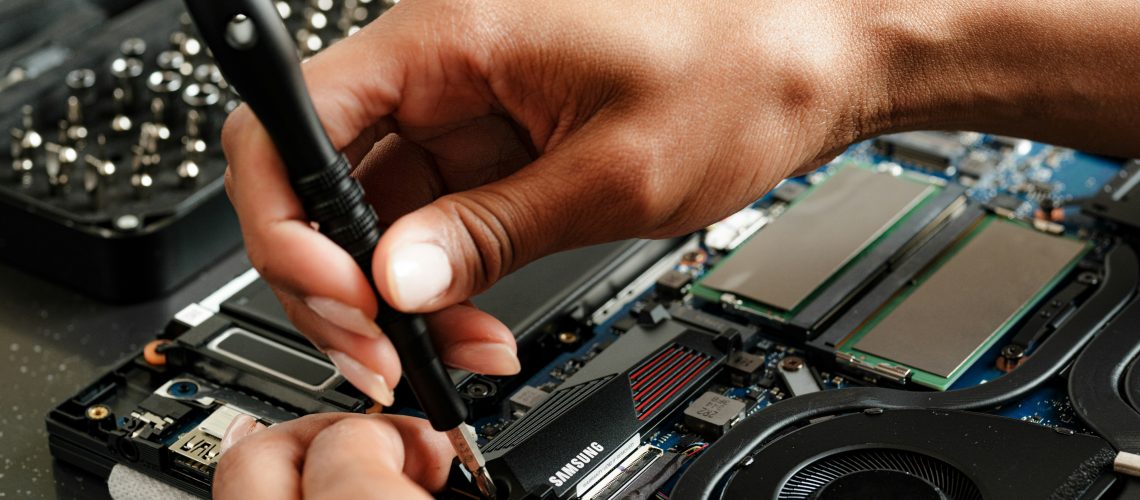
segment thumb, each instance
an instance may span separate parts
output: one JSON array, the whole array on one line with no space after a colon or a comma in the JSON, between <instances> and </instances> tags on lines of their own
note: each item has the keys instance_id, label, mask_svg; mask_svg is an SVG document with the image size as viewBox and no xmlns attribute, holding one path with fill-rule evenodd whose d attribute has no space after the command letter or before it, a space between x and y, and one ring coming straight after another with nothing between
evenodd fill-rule
<instances>
[{"instance_id":1,"label":"thumb","mask_svg":"<svg viewBox=\"0 0 1140 500\"><path fill-rule=\"evenodd\" d=\"M387 302L407 312L431 312L463 301L491 286L502 277L536 259L558 251L640 235L655 227L666 208L659 204L652 172L659 172L645 134L612 128L592 134L579 134L512 175L469 190L447 195L397 220L383 235L372 265L378 288Z\"/></svg>"}]
</instances>

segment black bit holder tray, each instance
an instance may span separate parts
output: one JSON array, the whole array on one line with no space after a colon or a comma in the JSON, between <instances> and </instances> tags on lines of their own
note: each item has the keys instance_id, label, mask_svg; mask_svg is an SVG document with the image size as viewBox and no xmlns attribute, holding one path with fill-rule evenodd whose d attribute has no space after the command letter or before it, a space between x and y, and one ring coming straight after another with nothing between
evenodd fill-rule
<instances>
[{"instance_id":1,"label":"black bit holder tray","mask_svg":"<svg viewBox=\"0 0 1140 500\"><path fill-rule=\"evenodd\" d=\"M167 101L175 103L163 113L161 122L169 131L169 139L159 141L155 152L161 160L149 169L154 182L144 197L131 186L132 163L143 122L158 122L147 104L156 94L145 87L146 77L160 69L159 53L176 49L174 33L179 32L199 40L180 0L54 0L41 4L20 0L25 7L53 10L47 18L75 20L74 30L62 29L66 23L55 22L10 48L0 49L0 260L102 299L124 303L146 299L168 292L240 244L240 229L223 190L225 162L220 149L219 132L227 111L238 98L223 81L200 77L197 69L212 62L203 44L196 53L178 44L188 67L180 67L182 88ZM397 0L355 0L338 3L310 0L274 0L275 9L284 17L301 55L306 57L356 30L395 4ZM79 160L74 166L65 189L50 185L42 150L31 173L14 170L10 130L22 129L22 106L33 104L35 128L45 142L66 143L77 148ZM142 57L142 88L134 87L139 98L129 114L133 127L126 133L111 131L111 122L120 109L112 96L118 83L109 70L112 60L119 56L123 40L138 37L148 46ZM200 174L190 186L175 172L185 157L182 140L186 135L188 106L181 93L188 85L208 83L220 87L219 103L199 108L207 117L200 136L207 149L195 159ZM82 122L88 130L85 144L60 138L58 122L67 117L67 101L72 92L65 83L69 72L82 68L95 71L94 99L84 100ZM105 186L105 202L95 203L83 187L87 155L114 162L116 170ZM2 80L23 61L35 60L39 69L34 79L7 85ZM67 54L66 61L46 71L37 50L50 55ZM102 133L107 140L101 149L95 138ZM22 10L34 22L36 12Z\"/></svg>"},{"instance_id":2,"label":"black bit holder tray","mask_svg":"<svg viewBox=\"0 0 1140 500\"><path fill-rule=\"evenodd\" d=\"M213 106L201 137L208 147L198 160L199 176L192 185L183 184L175 172L184 157L181 139L185 134L185 109L166 114L171 136L157 147L161 161L151 169L153 185L148 196L137 196L131 185L131 146L137 142L141 123L153 117L149 110L140 105L129 115L134 123L130 132L115 134L108 126L116 111L111 95L115 82L107 67L118 54L121 41L135 36L147 41L143 78L156 69L155 54L170 47L169 34L179 30L183 6L176 0L155 0L139 3L108 20L90 36L66 41L71 56L66 62L32 80L15 85L0 93L0 212L0 261L113 303L140 301L169 292L211 263L238 247L241 240L237 219L225 195L223 181L225 166L217 137L225 113L221 105ZM79 157L66 188L53 190L49 185L41 148L40 159L29 174L13 170L10 130L21 128L23 106L30 104L35 108L36 128L45 142L57 142L57 122L65 117L68 89L64 82L69 71L86 67L96 71L95 101L85 108L84 122L89 130L85 148L76 147ZM105 202L99 207L85 192L83 183L88 153L114 161L116 170L105 186ZM98 149L95 137L106 134L107 146ZM151 94L145 91L139 101L148 102ZM184 77L184 87L195 80Z\"/></svg>"}]
</instances>

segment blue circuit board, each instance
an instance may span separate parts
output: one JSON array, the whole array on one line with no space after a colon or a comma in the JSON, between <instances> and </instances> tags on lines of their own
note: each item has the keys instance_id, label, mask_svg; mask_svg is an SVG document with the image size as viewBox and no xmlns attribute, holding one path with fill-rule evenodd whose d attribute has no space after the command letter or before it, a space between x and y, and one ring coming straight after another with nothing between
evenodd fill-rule
<instances>
[{"instance_id":1,"label":"blue circuit board","mask_svg":"<svg viewBox=\"0 0 1140 500\"><path fill-rule=\"evenodd\" d=\"M960 178L954 167L934 172L884 156L870 141L854 145L832 164L849 160L872 164L880 168L910 170L951 181L960 181L969 187L968 196L979 202L987 202L998 196L1022 200L1015 216L1032 219L1046 198L1067 214L1074 213L1076 204L1100 191L1120 170L1122 162L1052 146L1021 140L1014 149L999 149L997 138L981 134L961 134L968 153L990 162L993 168L980 177ZM571 352L562 353L525 381L525 385L552 391L589 359L618 338L613 324L627 315L637 301L652 296L652 285L638 293L638 299L630 302L603 322L592 327L593 337ZM1090 432L1076 415L1066 395L1062 380L1057 380L1018 402L999 409L995 413L1012 418L1084 432ZM703 442L694 442L694 437L682 424L680 415L675 415L662 423L644 442L665 450L698 452ZM751 415L787 397L778 384L770 386L731 387L715 384L708 389L747 403L746 415ZM959 389L986 383L1004 375L994 364L1005 342L998 341L949 390ZM482 445L509 425L515 416L505 413L482 418L475 423ZM754 351L763 354L771 374L785 354L796 353L795 348L772 337L760 341L767 348ZM818 381L824 390L840 389L863 382L821 370ZM1087 229L1065 219L1063 226L1066 233L1087 236ZM705 271L704 267L678 263L675 269L690 272L697 278ZM769 207L775 202L769 193L754 204L753 208ZM811 185L813 178L810 174L788 181ZM664 497L671 489L672 481L660 490L659 497Z\"/></svg>"},{"instance_id":2,"label":"blue circuit board","mask_svg":"<svg viewBox=\"0 0 1140 500\"><path fill-rule=\"evenodd\" d=\"M996 137L980 134L964 135L968 153L955 162L960 163L972 156L992 165L992 169L977 179L964 180L954 168L934 171L909 165L883 154L869 141L856 144L847 150L841 158L865 162L877 165L897 165L901 168L952 181L961 181L970 185L969 196L977 201L986 202L999 195L1015 196L1025 202L1015 215L1031 219L1045 197L1073 213L1076 203L1097 194L1121 169L1121 161L1060 147L1027 141L1012 150L999 149Z\"/></svg>"}]
</instances>

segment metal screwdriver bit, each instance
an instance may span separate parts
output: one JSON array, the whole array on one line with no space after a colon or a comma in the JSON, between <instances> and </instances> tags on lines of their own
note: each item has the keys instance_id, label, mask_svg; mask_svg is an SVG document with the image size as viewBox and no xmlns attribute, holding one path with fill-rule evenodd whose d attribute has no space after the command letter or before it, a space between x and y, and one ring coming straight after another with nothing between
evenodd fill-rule
<instances>
[{"instance_id":1,"label":"metal screwdriver bit","mask_svg":"<svg viewBox=\"0 0 1140 500\"><path fill-rule=\"evenodd\" d=\"M154 184L152 169L160 162L160 157L156 150L160 132L159 126L154 123L145 123L141 125L139 141L132 149L131 177L130 182L136 197L142 199L149 197Z\"/></svg>"},{"instance_id":2,"label":"metal screwdriver bit","mask_svg":"<svg viewBox=\"0 0 1140 500\"><path fill-rule=\"evenodd\" d=\"M201 83L211 83L221 88L225 87L224 77L216 65L212 63L202 63L195 67L193 74L194 80Z\"/></svg>"},{"instance_id":3,"label":"metal screwdriver bit","mask_svg":"<svg viewBox=\"0 0 1140 500\"><path fill-rule=\"evenodd\" d=\"M293 11L292 7L289 2L279 0L273 3L278 13L282 20L288 20L292 15Z\"/></svg>"},{"instance_id":4,"label":"metal screwdriver bit","mask_svg":"<svg viewBox=\"0 0 1140 500\"><path fill-rule=\"evenodd\" d=\"M188 188L195 186L200 176L200 169L199 162L202 155L207 149L206 143L202 139L189 136L183 138L183 160L178 166L176 172L181 187Z\"/></svg>"},{"instance_id":5,"label":"metal screwdriver bit","mask_svg":"<svg viewBox=\"0 0 1140 500\"><path fill-rule=\"evenodd\" d=\"M123 100L127 109L133 110L137 109L139 97L143 89L142 84L143 65L142 61L136 58L122 57L113 60L110 65L110 72L115 79L118 88L122 89L124 94Z\"/></svg>"},{"instance_id":6,"label":"metal screwdriver bit","mask_svg":"<svg viewBox=\"0 0 1140 500\"><path fill-rule=\"evenodd\" d=\"M14 172L19 172L23 171L22 165L23 157L23 151L20 144L22 139L22 130L14 128L10 130L10 153L12 161L11 167Z\"/></svg>"},{"instance_id":7,"label":"metal screwdriver bit","mask_svg":"<svg viewBox=\"0 0 1140 500\"><path fill-rule=\"evenodd\" d=\"M43 137L35 130L34 113L34 108L28 104L21 108L22 118L22 129L12 130L13 144L13 170L19 173L29 173L33 169L36 158L43 145Z\"/></svg>"},{"instance_id":8,"label":"metal screwdriver bit","mask_svg":"<svg viewBox=\"0 0 1140 500\"><path fill-rule=\"evenodd\" d=\"M333 0L309 0L308 4L312 9L317 10L323 12L328 12L332 10L335 5Z\"/></svg>"},{"instance_id":9,"label":"metal screwdriver bit","mask_svg":"<svg viewBox=\"0 0 1140 500\"><path fill-rule=\"evenodd\" d=\"M212 119L211 108L219 104L222 97L222 92L217 86L211 83L191 83L183 90L182 99L189 109L187 113L187 135L200 138L205 134L211 134L215 128Z\"/></svg>"},{"instance_id":10,"label":"metal screwdriver bit","mask_svg":"<svg viewBox=\"0 0 1140 500\"><path fill-rule=\"evenodd\" d=\"M167 117L173 118L176 113L176 94L181 91L183 82L180 74L173 71L157 71L150 74L147 80L147 86L153 96L151 103L152 122L157 126L158 139L166 140L171 136L166 121Z\"/></svg>"},{"instance_id":11,"label":"metal screwdriver bit","mask_svg":"<svg viewBox=\"0 0 1140 500\"><path fill-rule=\"evenodd\" d=\"M78 160L78 152L73 148L65 144L48 143L44 146L47 153L45 164L45 172L47 176L50 195L57 196L63 194L69 185L72 167Z\"/></svg>"},{"instance_id":12,"label":"metal screwdriver bit","mask_svg":"<svg viewBox=\"0 0 1140 500\"><path fill-rule=\"evenodd\" d=\"M159 69L176 73L182 76L189 76L193 70L193 66L187 62L186 58L179 50L167 50L159 53L156 59L156 64Z\"/></svg>"},{"instance_id":13,"label":"metal screwdriver bit","mask_svg":"<svg viewBox=\"0 0 1140 500\"><path fill-rule=\"evenodd\" d=\"M202 43L195 35L193 24L188 14L184 13L179 17L180 29L174 32L170 35L169 40L171 47L181 53L188 61L204 54L205 48Z\"/></svg>"},{"instance_id":14,"label":"metal screwdriver bit","mask_svg":"<svg viewBox=\"0 0 1140 500\"><path fill-rule=\"evenodd\" d=\"M180 50L179 50L183 43L189 36L185 31L180 30L176 30L169 35L168 40L172 49L181 52Z\"/></svg>"},{"instance_id":15,"label":"metal screwdriver bit","mask_svg":"<svg viewBox=\"0 0 1140 500\"><path fill-rule=\"evenodd\" d=\"M343 36L350 36L361 28L359 27L368 19L368 9L362 5L359 0L345 0L342 5L340 17L337 22L337 27Z\"/></svg>"},{"instance_id":16,"label":"metal screwdriver bit","mask_svg":"<svg viewBox=\"0 0 1140 500\"><path fill-rule=\"evenodd\" d=\"M129 38L122 41L120 45L120 52L123 56L135 58L139 58L145 54L147 50L147 44L142 38Z\"/></svg>"},{"instance_id":17,"label":"metal screwdriver bit","mask_svg":"<svg viewBox=\"0 0 1140 500\"><path fill-rule=\"evenodd\" d=\"M128 113L129 109L126 98L126 92L122 87L117 87L112 91L112 96L116 113L111 121L111 130L120 134L130 131L133 126L133 122Z\"/></svg>"},{"instance_id":18,"label":"metal screwdriver bit","mask_svg":"<svg viewBox=\"0 0 1140 500\"><path fill-rule=\"evenodd\" d=\"M295 39L300 51L302 58L306 58L310 57L319 51L324 47L324 40L316 33L308 29L302 28L295 33Z\"/></svg>"},{"instance_id":19,"label":"metal screwdriver bit","mask_svg":"<svg viewBox=\"0 0 1140 500\"><path fill-rule=\"evenodd\" d=\"M487 498L496 498L496 488L485 466L485 459L479 451L475 434L473 428L466 424L462 424L446 433L463 466L473 474L475 482L481 493Z\"/></svg>"},{"instance_id":20,"label":"metal screwdriver bit","mask_svg":"<svg viewBox=\"0 0 1140 500\"><path fill-rule=\"evenodd\" d=\"M65 78L65 83L69 90L70 95L78 98L83 106L90 106L94 104L97 98L96 91L96 74L93 70L84 68L70 71Z\"/></svg>"},{"instance_id":21,"label":"metal screwdriver bit","mask_svg":"<svg viewBox=\"0 0 1140 500\"><path fill-rule=\"evenodd\" d=\"M98 155L85 154L85 165L83 183L85 191L93 208L98 211L106 207L108 199L107 186L116 171L116 166L111 160L107 158L105 150L106 138L101 135L97 138L98 150Z\"/></svg>"},{"instance_id":22,"label":"metal screwdriver bit","mask_svg":"<svg viewBox=\"0 0 1140 500\"><path fill-rule=\"evenodd\" d=\"M66 139L68 143L73 144L80 148L84 147L88 132L84 122L83 106L79 98L73 95L67 98L67 116L65 132Z\"/></svg>"},{"instance_id":23,"label":"metal screwdriver bit","mask_svg":"<svg viewBox=\"0 0 1140 500\"><path fill-rule=\"evenodd\" d=\"M306 27L313 32L318 32L324 29L328 26L328 15L323 11L310 9L306 9Z\"/></svg>"}]
</instances>

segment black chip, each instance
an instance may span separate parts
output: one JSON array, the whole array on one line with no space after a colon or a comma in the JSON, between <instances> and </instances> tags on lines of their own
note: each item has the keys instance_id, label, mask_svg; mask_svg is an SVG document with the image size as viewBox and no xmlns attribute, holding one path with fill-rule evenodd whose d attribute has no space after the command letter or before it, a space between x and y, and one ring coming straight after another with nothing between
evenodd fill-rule
<instances>
[{"instance_id":1,"label":"black chip","mask_svg":"<svg viewBox=\"0 0 1140 500\"><path fill-rule=\"evenodd\" d=\"M774 386L775 380L775 375L772 371L766 370L764 374L756 384L757 386L768 389Z\"/></svg>"},{"instance_id":2,"label":"black chip","mask_svg":"<svg viewBox=\"0 0 1140 500\"><path fill-rule=\"evenodd\" d=\"M715 438L722 436L732 423L744 413L746 406L744 402L711 392L705 392L687 408L683 412L684 423L686 427L706 437Z\"/></svg>"},{"instance_id":3,"label":"black chip","mask_svg":"<svg viewBox=\"0 0 1140 500\"><path fill-rule=\"evenodd\" d=\"M642 311L637 318L639 324L646 326L655 326L669 319L669 314L663 305L658 304L653 307Z\"/></svg>"},{"instance_id":4,"label":"black chip","mask_svg":"<svg viewBox=\"0 0 1140 500\"><path fill-rule=\"evenodd\" d=\"M774 347L774 343L770 340L761 338L756 344L755 348L760 351L765 352L771 351Z\"/></svg>"},{"instance_id":5,"label":"black chip","mask_svg":"<svg viewBox=\"0 0 1140 500\"><path fill-rule=\"evenodd\" d=\"M1006 210L1011 212L1015 212L1023 205L1024 201L1021 199L1011 195L1005 194L999 194L991 199L987 204L992 208Z\"/></svg>"},{"instance_id":6,"label":"black chip","mask_svg":"<svg viewBox=\"0 0 1140 500\"><path fill-rule=\"evenodd\" d=\"M791 203L809 189L802 183L790 181L786 181L781 183L773 190L772 195L774 199L786 203Z\"/></svg>"},{"instance_id":7,"label":"black chip","mask_svg":"<svg viewBox=\"0 0 1140 500\"><path fill-rule=\"evenodd\" d=\"M952 133L922 131L924 132L910 132L881 136L874 139L873 143L879 150L883 154L891 157L896 161L920 168L939 171L948 167L966 152L966 148L958 139L957 135Z\"/></svg>"},{"instance_id":8,"label":"black chip","mask_svg":"<svg viewBox=\"0 0 1140 500\"><path fill-rule=\"evenodd\" d=\"M752 385L758 381L765 368L766 360L764 356L757 355L744 352L736 352L731 355L726 363L726 369L730 381L734 386L741 387Z\"/></svg>"},{"instance_id":9,"label":"black chip","mask_svg":"<svg viewBox=\"0 0 1140 500\"><path fill-rule=\"evenodd\" d=\"M980 178L994 169L996 165L990 157L986 155L976 155L972 154L965 159L958 167L958 172L963 176L975 178Z\"/></svg>"},{"instance_id":10,"label":"black chip","mask_svg":"<svg viewBox=\"0 0 1140 500\"><path fill-rule=\"evenodd\" d=\"M618 334L622 334L627 332L636 326L636 321L633 317L626 316L615 321L611 328Z\"/></svg>"},{"instance_id":11,"label":"black chip","mask_svg":"<svg viewBox=\"0 0 1140 500\"><path fill-rule=\"evenodd\" d=\"M164 418L169 418L174 421L177 422L191 411L191 407L180 402L160 396L152 394L139 403L139 408Z\"/></svg>"},{"instance_id":12,"label":"black chip","mask_svg":"<svg viewBox=\"0 0 1140 500\"><path fill-rule=\"evenodd\" d=\"M656 291L659 297L669 300L676 300L682 298L684 290L692 280L692 276L688 273L676 270L669 270L660 277L656 283Z\"/></svg>"}]
</instances>

